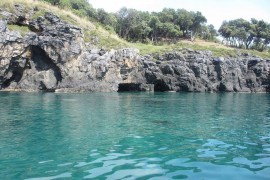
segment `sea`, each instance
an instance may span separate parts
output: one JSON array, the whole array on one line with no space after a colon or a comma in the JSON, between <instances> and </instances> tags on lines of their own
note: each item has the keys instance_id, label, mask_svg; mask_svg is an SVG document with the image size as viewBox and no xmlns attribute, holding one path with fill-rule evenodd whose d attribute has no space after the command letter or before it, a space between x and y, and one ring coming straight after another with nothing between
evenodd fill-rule
<instances>
[{"instance_id":1,"label":"sea","mask_svg":"<svg viewBox=\"0 0 270 180\"><path fill-rule=\"evenodd\" d=\"M94 179L155 180L179 179L212 180L251 180L270 179L270 94L264 93L196 93L162 92L132 92L98 93L40 93L0 92L0 179L5 180L13 179L40 180L67 179Z\"/></svg>"}]
</instances>

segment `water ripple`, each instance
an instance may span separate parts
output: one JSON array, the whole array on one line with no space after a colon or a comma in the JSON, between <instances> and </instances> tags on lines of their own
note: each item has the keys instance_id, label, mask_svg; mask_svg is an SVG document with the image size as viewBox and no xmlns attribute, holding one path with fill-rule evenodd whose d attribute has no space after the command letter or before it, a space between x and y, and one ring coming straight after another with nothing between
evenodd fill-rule
<instances>
[{"instance_id":1,"label":"water ripple","mask_svg":"<svg viewBox=\"0 0 270 180\"><path fill-rule=\"evenodd\" d=\"M270 179L270 94L237 94L229 93L225 94L167 93L93 93L89 94L17 93L0 93L0 165L1 179L109 179L150 179L154 180L177 179Z\"/></svg>"},{"instance_id":2,"label":"water ripple","mask_svg":"<svg viewBox=\"0 0 270 180\"><path fill-rule=\"evenodd\" d=\"M58 179L71 178L72 177L72 173L63 173L55 176L43 177L34 178L24 179L27 180L49 180Z\"/></svg>"}]
</instances>

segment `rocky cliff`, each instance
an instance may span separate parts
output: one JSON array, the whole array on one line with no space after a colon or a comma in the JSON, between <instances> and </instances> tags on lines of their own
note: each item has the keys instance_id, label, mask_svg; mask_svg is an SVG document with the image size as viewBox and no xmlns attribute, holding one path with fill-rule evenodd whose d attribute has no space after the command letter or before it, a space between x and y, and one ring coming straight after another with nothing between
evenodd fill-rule
<instances>
[{"instance_id":1,"label":"rocky cliff","mask_svg":"<svg viewBox=\"0 0 270 180\"><path fill-rule=\"evenodd\" d=\"M216 92L220 91L235 92L270 92L270 60L264 59L247 54L243 54L236 58L213 57L210 51L196 51L189 49L185 49L160 55L140 55L138 50L132 49L107 50L87 47L83 40L83 34L80 28L74 26L64 22L58 17L51 13L47 12L44 17L39 17L33 20L28 19L29 14L24 14L19 10L14 14L8 12L0 9L0 13L3 18L0 22L0 90L19 91L83 92L98 91L102 92L135 90L142 91L178 91L201 92ZM10 31L7 27L7 23L26 26L32 31L23 36L18 31ZM23 8L18 4L17 9Z\"/></svg>"}]
</instances>

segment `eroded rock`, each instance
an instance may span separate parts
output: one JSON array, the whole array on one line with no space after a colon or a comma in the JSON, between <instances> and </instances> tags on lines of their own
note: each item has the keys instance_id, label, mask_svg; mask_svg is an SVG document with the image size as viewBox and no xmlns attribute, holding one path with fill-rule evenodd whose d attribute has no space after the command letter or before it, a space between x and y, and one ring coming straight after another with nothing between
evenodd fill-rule
<instances>
[{"instance_id":1,"label":"eroded rock","mask_svg":"<svg viewBox=\"0 0 270 180\"><path fill-rule=\"evenodd\" d=\"M99 91L104 92L117 91L121 89L144 91L177 91L200 92L216 92L220 91L233 92L270 92L270 61L256 57L247 54L234 58L213 57L211 51L195 51L191 49L184 49L159 55L149 55L141 56L137 49L128 48L115 50L110 50L100 49L87 44L87 49L83 39L83 34L80 28L74 26L61 21L61 19L52 13L46 13L44 17L40 17L27 23L23 23L33 32L28 33L23 37L17 31L9 31L7 27L7 22L13 22L9 19L0 21L0 46L1 50L0 59L0 89L5 90L38 91L77 92ZM11 17L19 17L19 15L1 11L1 13ZM20 5L16 8L23 8ZM23 11L17 11L22 14Z\"/></svg>"}]
</instances>

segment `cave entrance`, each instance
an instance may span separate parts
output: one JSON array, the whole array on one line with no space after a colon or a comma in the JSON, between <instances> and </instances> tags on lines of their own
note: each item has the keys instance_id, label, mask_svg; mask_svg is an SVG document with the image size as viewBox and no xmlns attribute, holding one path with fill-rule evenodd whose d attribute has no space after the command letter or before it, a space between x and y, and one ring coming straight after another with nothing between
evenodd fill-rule
<instances>
[{"instance_id":1,"label":"cave entrance","mask_svg":"<svg viewBox=\"0 0 270 180\"><path fill-rule=\"evenodd\" d=\"M154 91L162 92L166 91L170 91L170 89L166 83L162 80L157 80L155 83L154 87Z\"/></svg>"},{"instance_id":2,"label":"cave entrance","mask_svg":"<svg viewBox=\"0 0 270 180\"><path fill-rule=\"evenodd\" d=\"M12 57L11 62L6 72L6 74L10 74L12 75L8 77L3 79L3 83L0 86L2 86L2 88L8 88L11 84L13 82L19 83L21 80L23 76L23 73L28 63L26 60L25 63L25 65L21 65L24 64L20 62L24 62L19 56L16 57Z\"/></svg>"},{"instance_id":3,"label":"cave entrance","mask_svg":"<svg viewBox=\"0 0 270 180\"><path fill-rule=\"evenodd\" d=\"M154 91L154 85L152 84L136 83L120 83L118 87L118 92L133 91Z\"/></svg>"},{"instance_id":4,"label":"cave entrance","mask_svg":"<svg viewBox=\"0 0 270 180\"><path fill-rule=\"evenodd\" d=\"M44 50L37 46L33 46L31 47L32 51L32 59L35 65L35 67L37 70L38 71L46 71L50 69L52 69L54 73L54 75L58 82L61 82L62 80L61 70L59 68L56 64L47 54Z\"/></svg>"},{"instance_id":5,"label":"cave entrance","mask_svg":"<svg viewBox=\"0 0 270 180\"><path fill-rule=\"evenodd\" d=\"M38 85L39 90L49 92L54 92L58 84L58 83L62 81L62 77L60 68L58 67L56 62L53 61L44 50L37 46L32 46L31 48L32 60L34 64L36 71L40 73L44 73L49 72L50 74L49 77L43 77L39 78L39 83L38 81L36 85ZM52 75L51 72L51 71L48 70L52 70Z\"/></svg>"},{"instance_id":6,"label":"cave entrance","mask_svg":"<svg viewBox=\"0 0 270 180\"><path fill-rule=\"evenodd\" d=\"M120 83L118 87L118 92L133 91L140 91L140 84L134 83Z\"/></svg>"}]
</instances>

